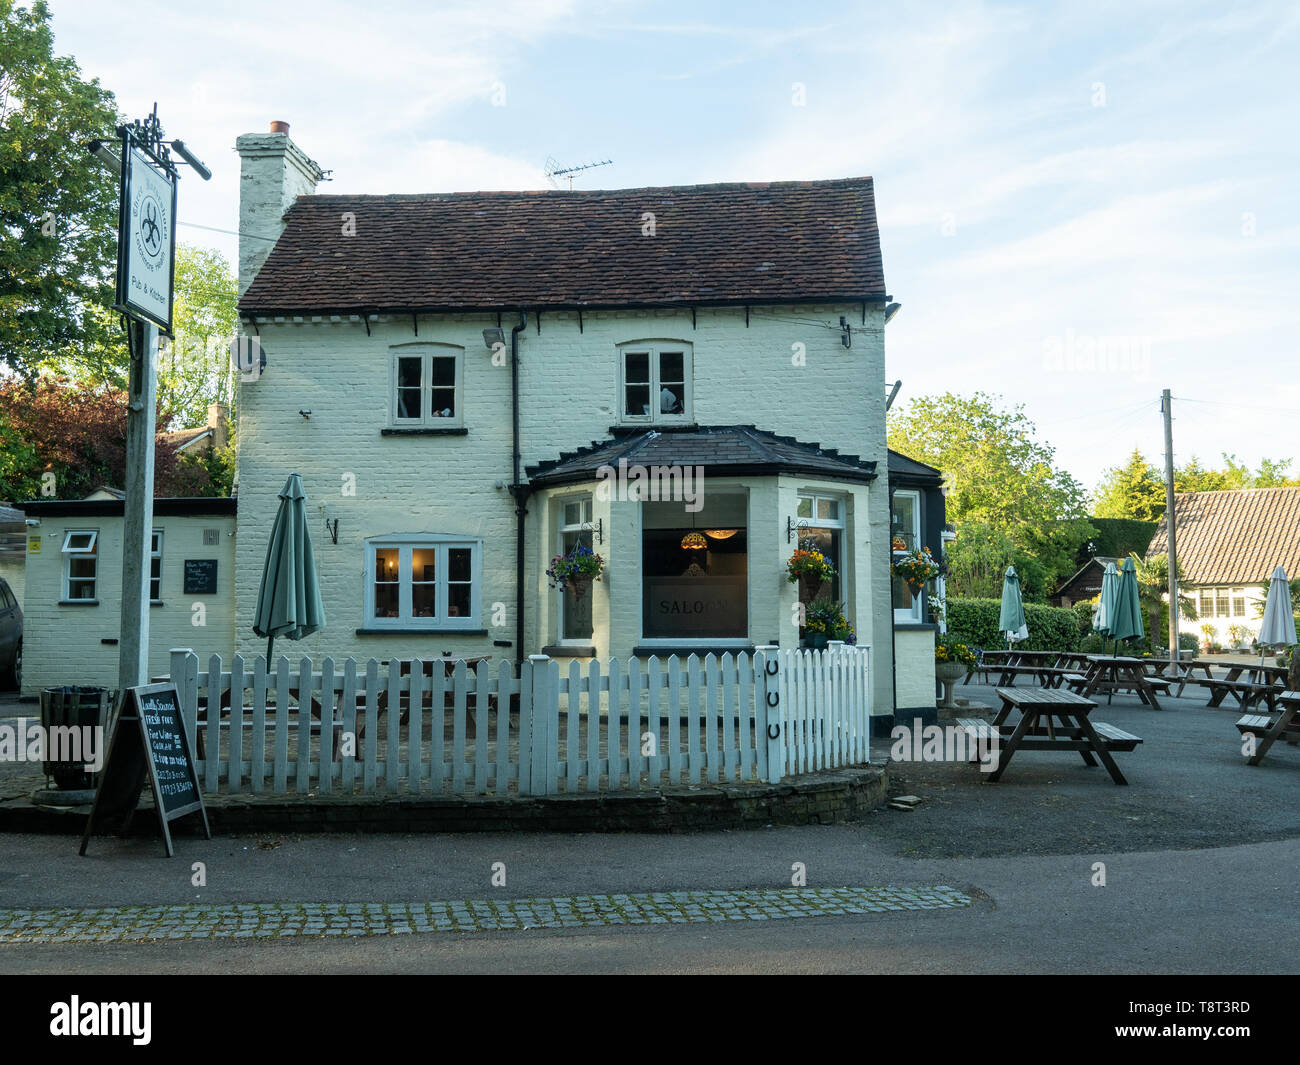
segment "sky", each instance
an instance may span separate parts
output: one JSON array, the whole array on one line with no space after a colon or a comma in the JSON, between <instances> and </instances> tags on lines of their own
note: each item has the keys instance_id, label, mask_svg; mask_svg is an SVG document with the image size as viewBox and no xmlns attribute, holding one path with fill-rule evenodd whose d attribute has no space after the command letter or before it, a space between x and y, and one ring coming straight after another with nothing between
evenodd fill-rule
<instances>
[{"instance_id":1,"label":"sky","mask_svg":"<svg viewBox=\"0 0 1300 1065\"><path fill-rule=\"evenodd\" d=\"M610 159L614 164L577 175L576 188L604 188L874 176L887 289L903 308L886 329L886 379L903 381L897 405L924 394L987 392L1024 407L1064 467L1089 489L1138 447L1156 464L1164 462L1160 390L1173 392L1175 460L1290 458L1300 452L1300 298L1300 156L1295 75L1300 66L1300 6L1289 3L924 3L694 3L564 0L446 3L230 2L51 0L56 48L113 91L128 118L158 110L169 137L180 137L214 172L208 185L189 175L181 181L179 239L236 253L239 181L235 137L288 120L294 142L333 174L323 193L394 193L547 188L547 158L565 167Z\"/></svg>"}]
</instances>

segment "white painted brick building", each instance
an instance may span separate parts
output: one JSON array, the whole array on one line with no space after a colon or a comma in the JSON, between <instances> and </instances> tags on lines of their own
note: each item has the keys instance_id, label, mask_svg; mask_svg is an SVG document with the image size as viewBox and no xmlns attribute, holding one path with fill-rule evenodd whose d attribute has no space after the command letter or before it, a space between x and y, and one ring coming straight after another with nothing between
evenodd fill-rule
<instances>
[{"instance_id":1,"label":"white painted brick building","mask_svg":"<svg viewBox=\"0 0 1300 1065\"><path fill-rule=\"evenodd\" d=\"M240 385L235 649L259 654L251 622L278 493L291 472L303 478L326 611L327 627L280 652L364 658L439 654L622 656L798 644L798 588L785 578L785 564L800 538L815 537L837 556L836 596L873 657L875 714L890 715L896 702L884 405L884 294L871 180L641 190L388 197L315 195L319 170L284 132L242 136L240 319L266 359ZM648 448L665 464L677 454L703 456L703 508L607 497L582 448L597 456ZM580 601L547 585L551 557L580 540L607 560L604 575ZM933 690L932 636L898 665L911 707ZM704 548L682 547L692 531L704 531ZM674 626L678 608L696 615Z\"/></svg>"}]
</instances>

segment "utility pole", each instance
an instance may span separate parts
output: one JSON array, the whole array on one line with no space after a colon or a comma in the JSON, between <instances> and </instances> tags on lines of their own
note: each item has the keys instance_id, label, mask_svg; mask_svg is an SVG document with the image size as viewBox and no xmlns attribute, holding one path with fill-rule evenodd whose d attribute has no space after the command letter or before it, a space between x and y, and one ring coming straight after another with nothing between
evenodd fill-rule
<instances>
[{"instance_id":1,"label":"utility pole","mask_svg":"<svg viewBox=\"0 0 1300 1065\"><path fill-rule=\"evenodd\" d=\"M1179 609L1177 567L1173 446L1172 429L1171 394L1169 389L1163 389L1161 402L1164 424L1166 511L1169 611L1169 640L1170 656L1176 663L1179 658Z\"/></svg>"}]
</instances>

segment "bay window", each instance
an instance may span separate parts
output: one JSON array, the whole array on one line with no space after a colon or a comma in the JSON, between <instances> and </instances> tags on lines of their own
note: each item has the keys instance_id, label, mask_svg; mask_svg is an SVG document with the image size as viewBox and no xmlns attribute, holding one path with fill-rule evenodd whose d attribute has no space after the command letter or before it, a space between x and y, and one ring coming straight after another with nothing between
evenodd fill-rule
<instances>
[{"instance_id":1,"label":"bay window","mask_svg":"<svg viewBox=\"0 0 1300 1065\"><path fill-rule=\"evenodd\" d=\"M581 544L594 551L592 517L593 500L590 495L562 498L558 503L559 512L557 554L567 555ZM589 645L593 635L592 602L593 598L589 588L580 598L567 586L559 598L560 625L559 630L561 642L571 641Z\"/></svg>"},{"instance_id":2,"label":"bay window","mask_svg":"<svg viewBox=\"0 0 1300 1065\"><path fill-rule=\"evenodd\" d=\"M896 560L923 546L921 523L920 492L898 490L893 493L891 509L891 559ZM919 623L923 620L922 611L922 593L914 593L908 583L900 577L892 577L895 623Z\"/></svg>"}]
</instances>

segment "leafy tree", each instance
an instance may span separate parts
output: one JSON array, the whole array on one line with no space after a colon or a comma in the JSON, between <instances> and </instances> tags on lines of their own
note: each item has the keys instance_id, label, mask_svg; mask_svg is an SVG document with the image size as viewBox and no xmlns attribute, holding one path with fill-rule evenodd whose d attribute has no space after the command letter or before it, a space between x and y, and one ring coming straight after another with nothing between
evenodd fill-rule
<instances>
[{"instance_id":1,"label":"leafy tree","mask_svg":"<svg viewBox=\"0 0 1300 1065\"><path fill-rule=\"evenodd\" d=\"M125 483L127 396L119 391L85 389L44 374L30 382L16 377L0 381L0 424L21 443L18 448L6 449L0 462L0 498L24 499L46 496L68 499L81 498L102 484L120 487ZM186 494L218 494L204 465L183 470L175 449L159 436L155 449L155 496Z\"/></svg>"},{"instance_id":2,"label":"leafy tree","mask_svg":"<svg viewBox=\"0 0 1300 1065\"><path fill-rule=\"evenodd\" d=\"M237 282L227 260L219 251L178 243L174 287L173 325L174 339L161 345L157 363L158 377L159 431L205 425L208 405L218 402L233 407L234 393L227 344L237 330ZM102 308L90 308L90 314L102 318L106 328L92 339L63 347L57 356L44 360L41 367L91 387L123 390L127 387L129 356L125 338L112 313Z\"/></svg>"},{"instance_id":3,"label":"leafy tree","mask_svg":"<svg viewBox=\"0 0 1300 1065\"><path fill-rule=\"evenodd\" d=\"M38 0L28 9L11 0L0 0L0 366L29 375L38 361L67 348L102 338L105 322L87 308L111 306L115 263L118 189L116 176L94 162L83 147L88 139L109 135L118 123L114 97L94 79L84 80L74 59L54 56L48 4Z\"/></svg>"},{"instance_id":4,"label":"leafy tree","mask_svg":"<svg viewBox=\"0 0 1300 1065\"><path fill-rule=\"evenodd\" d=\"M1136 448L1126 464L1107 470L1097 490L1093 516L1102 518L1156 521L1162 517L1166 508L1165 486L1160 474Z\"/></svg>"},{"instance_id":5,"label":"leafy tree","mask_svg":"<svg viewBox=\"0 0 1300 1065\"><path fill-rule=\"evenodd\" d=\"M999 590L1005 565L1016 564L1027 600L1041 600L1060 579L1073 571L1078 547L1094 532L1086 517L1085 493L1068 473L1056 467L1054 449L1036 438L1036 428L1019 405L1006 409L997 397L980 393L968 398L950 394L913 400L904 410L890 415L889 446L944 471L947 479L947 514L958 528L958 540L950 546L948 558L957 595L995 595L991 582L995 573Z\"/></svg>"}]
</instances>

